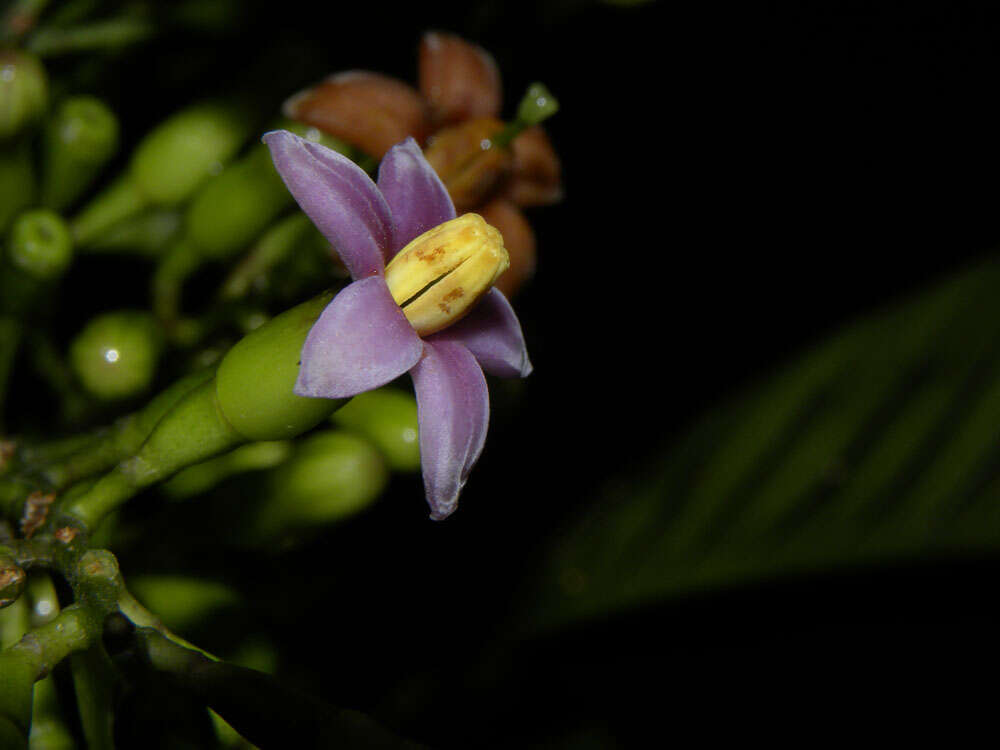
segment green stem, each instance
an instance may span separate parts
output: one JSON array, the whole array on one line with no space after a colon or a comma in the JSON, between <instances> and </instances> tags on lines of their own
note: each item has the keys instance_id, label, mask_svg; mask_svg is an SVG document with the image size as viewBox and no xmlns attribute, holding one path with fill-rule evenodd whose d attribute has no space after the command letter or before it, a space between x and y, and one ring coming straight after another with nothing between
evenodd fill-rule
<instances>
[{"instance_id":1,"label":"green stem","mask_svg":"<svg viewBox=\"0 0 1000 750\"><path fill-rule=\"evenodd\" d=\"M249 292L254 282L284 260L298 245L311 226L311 222L304 214L296 213L276 223L257 241L252 250L236 267L225 281L220 290L219 297L223 299L231 299L243 297Z\"/></svg>"},{"instance_id":2,"label":"green stem","mask_svg":"<svg viewBox=\"0 0 1000 750\"><path fill-rule=\"evenodd\" d=\"M71 27L49 27L40 29L32 35L27 44L28 49L41 57L50 57L72 53L114 49L141 42L154 35L156 29L155 25L146 19L129 17L118 18Z\"/></svg>"},{"instance_id":3,"label":"green stem","mask_svg":"<svg viewBox=\"0 0 1000 750\"><path fill-rule=\"evenodd\" d=\"M93 530L103 518L141 490L166 478L185 466L205 460L235 447L245 441L230 425L221 412L217 404L214 379L200 386L187 396L171 411L169 419L162 419L138 452L132 457L120 463L111 471L103 476L87 491L70 500L62 510L69 517L83 524L84 528Z\"/></svg>"},{"instance_id":4,"label":"green stem","mask_svg":"<svg viewBox=\"0 0 1000 750\"><path fill-rule=\"evenodd\" d=\"M13 144L0 144L0 233L4 232L14 217L33 203L36 186L36 176L33 164L30 139L20 138Z\"/></svg>"},{"instance_id":5,"label":"green stem","mask_svg":"<svg viewBox=\"0 0 1000 750\"><path fill-rule=\"evenodd\" d=\"M117 673L100 643L95 643L88 649L80 653L73 654L70 659L77 706L88 750L114 750L113 726L114 722L114 689L117 679Z\"/></svg>"},{"instance_id":6,"label":"green stem","mask_svg":"<svg viewBox=\"0 0 1000 750\"><path fill-rule=\"evenodd\" d=\"M73 604L66 608L49 622L28 632L19 642L7 650L3 655L22 659L31 667L34 681L46 676L54 666L71 653L86 648L97 633L97 627L92 614L79 604Z\"/></svg>"},{"instance_id":7,"label":"green stem","mask_svg":"<svg viewBox=\"0 0 1000 750\"><path fill-rule=\"evenodd\" d=\"M202 265L203 259L195 246L189 242L182 240L171 247L161 260L154 273L152 285L153 297L153 310L156 316L169 332L173 332L180 317L183 285L187 278Z\"/></svg>"},{"instance_id":8,"label":"green stem","mask_svg":"<svg viewBox=\"0 0 1000 750\"><path fill-rule=\"evenodd\" d=\"M55 393L61 402L61 416L71 423L76 422L83 418L91 407L90 402L79 387L62 355L49 337L43 334L37 334L30 342L29 348L35 370Z\"/></svg>"},{"instance_id":9,"label":"green stem","mask_svg":"<svg viewBox=\"0 0 1000 750\"><path fill-rule=\"evenodd\" d=\"M158 395L140 411L121 419L82 449L56 464L40 471L38 475L54 490L61 490L82 479L93 476L108 469L136 452L165 414L193 390L211 379L214 371L210 368L181 379Z\"/></svg>"},{"instance_id":10,"label":"green stem","mask_svg":"<svg viewBox=\"0 0 1000 750\"><path fill-rule=\"evenodd\" d=\"M74 738L60 714L60 709L54 676L50 675L36 683L34 687L31 726L29 736L29 750L54 750L74 747Z\"/></svg>"},{"instance_id":11,"label":"green stem","mask_svg":"<svg viewBox=\"0 0 1000 750\"><path fill-rule=\"evenodd\" d=\"M80 250L89 254L127 254L142 257L159 258L169 249L169 245L176 237L182 225L182 216L178 211L171 209L153 209L144 212L137 216L125 220L115 225Z\"/></svg>"},{"instance_id":12,"label":"green stem","mask_svg":"<svg viewBox=\"0 0 1000 750\"><path fill-rule=\"evenodd\" d=\"M71 223L74 239L78 245L85 246L95 241L104 233L120 222L134 216L147 206L148 202L141 192L132 178L127 172L99 194L78 213Z\"/></svg>"},{"instance_id":13,"label":"green stem","mask_svg":"<svg viewBox=\"0 0 1000 750\"><path fill-rule=\"evenodd\" d=\"M129 591L123 589L119 598L119 609L137 627L154 629L166 638L184 648L193 650L213 661L219 661L218 657L200 648L177 635L168 629L159 618L144 607L134 597Z\"/></svg>"},{"instance_id":14,"label":"green stem","mask_svg":"<svg viewBox=\"0 0 1000 750\"><path fill-rule=\"evenodd\" d=\"M514 120L495 136L490 139L494 144L503 147L507 146L526 128L539 124L557 112L559 108L558 102L543 84L535 83L530 86L519 104L517 115Z\"/></svg>"}]
</instances>

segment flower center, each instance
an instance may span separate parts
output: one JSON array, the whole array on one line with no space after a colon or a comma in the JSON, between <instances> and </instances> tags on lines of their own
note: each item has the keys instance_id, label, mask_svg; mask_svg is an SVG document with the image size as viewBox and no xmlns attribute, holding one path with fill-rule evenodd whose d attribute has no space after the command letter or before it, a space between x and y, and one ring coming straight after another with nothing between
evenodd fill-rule
<instances>
[{"instance_id":1,"label":"flower center","mask_svg":"<svg viewBox=\"0 0 1000 750\"><path fill-rule=\"evenodd\" d=\"M509 258L500 232L475 213L468 213L431 229L411 241L394 257L385 269L385 279L391 294L419 335L427 335L441 330L462 318L491 287L509 265Z\"/></svg>"}]
</instances>

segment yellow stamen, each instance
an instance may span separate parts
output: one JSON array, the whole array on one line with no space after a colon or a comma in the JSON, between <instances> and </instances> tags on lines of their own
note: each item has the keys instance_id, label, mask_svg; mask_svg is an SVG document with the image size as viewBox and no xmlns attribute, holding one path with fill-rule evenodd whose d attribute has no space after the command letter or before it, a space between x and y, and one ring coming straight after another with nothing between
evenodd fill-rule
<instances>
[{"instance_id":1,"label":"yellow stamen","mask_svg":"<svg viewBox=\"0 0 1000 750\"><path fill-rule=\"evenodd\" d=\"M385 278L393 297L420 336L439 331L463 317L490 288L509 265L509 258L500 232L475 213L469 213L435 227L414 239L396 255L386 268Z\"/></svg>"}]
</instances>

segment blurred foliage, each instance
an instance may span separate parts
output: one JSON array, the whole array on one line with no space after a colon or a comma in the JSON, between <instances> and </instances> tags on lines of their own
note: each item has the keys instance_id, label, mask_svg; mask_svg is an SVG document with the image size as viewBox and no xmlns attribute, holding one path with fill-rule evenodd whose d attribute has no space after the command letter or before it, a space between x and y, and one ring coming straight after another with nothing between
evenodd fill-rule
<instances>
[{"instance_id":1,"label":"blurred foliage","mask_svg":"<svg viewBox=\"0 0 1000 750\"><path fill-rule=\"evenodd\" d=\"M545 563L523 622L526 629L548 628L609 612L624 611L687 593L763 579L901 559L971 556L1000 548L1000 302L1000 261L992 260L971 268L912 300L892 306L846 328L739 397L710 411L640 475L609 485L589 511L566 528Z\"/></svg>"}]
</instances>

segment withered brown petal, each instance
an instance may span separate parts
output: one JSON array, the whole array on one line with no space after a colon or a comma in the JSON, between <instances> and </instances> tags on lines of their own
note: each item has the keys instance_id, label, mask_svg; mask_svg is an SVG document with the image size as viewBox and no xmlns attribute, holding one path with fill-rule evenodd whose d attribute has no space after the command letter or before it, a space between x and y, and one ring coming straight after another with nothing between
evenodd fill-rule
<instances>
[{"instance_id":1,"label":"withered brown petal","mask_svg":"<svg viewBox=\"0 0 1000 750\"><path fill-rule=\"evenodd\" d=\"M350 71L333 75L313 87L295 95L285 102L283 111L286 116L320 129L357 147L374 157L381 158L392 146L411 135L421 142L426 138L429 128L426 106L417 91L407 84L390 77L367 71Z\"/></svg>"},{"instance_id":2,"label":"withered brown petal","mask_svg":"<svg viewBox=\"0 0 1000 750\"><path fill-rule=\"evenodd\" d=\"M501 108L502 90L499 70L492 56L485 50L455 35L441 32L427 32L422 38L419 49L419 89L430 105L433 122L438 126L451 124L472 118L498 116Z\"/></svg>"},{"instance_id":3,"label":"withered brown petal","mask_svg":"<svg viewBox=\"0 0 1000 750\"><path fill-rule=\"evenodd\" d=\"M560 201L563 196L560 161L545 131L538 125L525 130L510 144L513 155L512 174L505 189L505 196L519 206L549 205Z\"/></svg>"},{"instance_id":4,"label":"withered brown petal","mask_svg":"<svg viewBox=\"0 0 1000 750\"><path fill-rule=\"evenodd\" d=\"M511 151L490 144L490 139L503 129L503 124L494 118L478 118L438 131L432 138L424 152L425 156L447 187L458 213L476 209L495 193L510 172Z\"/></svg>"},{"instance_id":5,"label":"withered brown petal","mask_svg":"<svg viewBox=\"0 0 1000 750\"><path fill-rule=\"evenodd\" d=\"M534 275L536 264L536 237L526 218L519 208L507 200L499 198L488 203L480 209L481 216L490 224L500 231L509 257L510 264L507 270L500 276L495 285L509 298L516 294L523 284Z\"/></svg>"}]
</instances>

